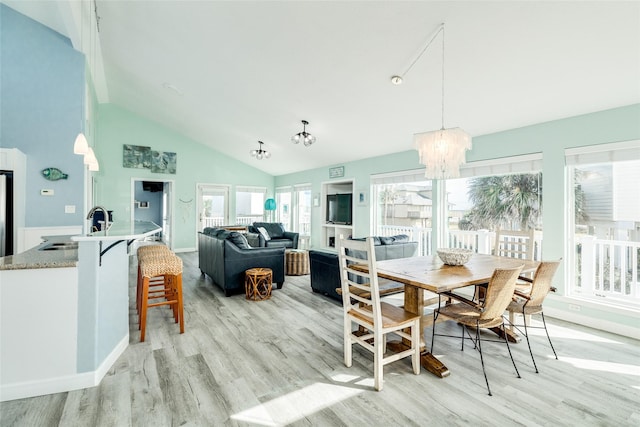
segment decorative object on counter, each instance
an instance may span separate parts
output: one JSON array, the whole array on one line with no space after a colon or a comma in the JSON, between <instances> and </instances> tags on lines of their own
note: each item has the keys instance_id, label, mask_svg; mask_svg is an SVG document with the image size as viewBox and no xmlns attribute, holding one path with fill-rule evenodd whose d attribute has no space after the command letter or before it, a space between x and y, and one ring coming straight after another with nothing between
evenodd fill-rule
<instances>
[{"instance_id":1,"label":"decorative object on counter","mask_svg":"<svg viewBox=\"0 0 640 427\"><path fill-rule=\"evenodd\" d=\"M437 250L438 257L442 260L442 262L447 265L458 266L463 265L468 262L473 254L472 250L461 248L441 248Z\"/></svg>"},{"instance_id":2,"label":"decorative object on counter","mask_svg":"<svg viewBox=\"0 0 640 427\"><path fill-rule=\"evenodd\" d=\"M123 146L123 167L129 168L148 169L155 173L176 174L177 168L177 155L175 152L155 151L150 147L125 144Z\"/></svg>"},{"instance_id":3,"label":"decorative object on counter","mask_svg":"<svg viewBox=\"0 0 640 427\"><path fill-rule=\"evenodd\" d=\"M263 149L262 147L264 143L265 142L259 141L258 140L259 145L259 149L255 149L250 151L250 155L255 158L259 160L263 159L263 158L267 159L271 157L271 153L268 151Z\"/></svg>"},{"instance_id":4,"label":"decorative object on counter","mask_svg":"<svg viewBox=\"0 0 640 427\"><path fill-rule=\"evenodd\" d=\"M303 131L293 135L291 139L293 143L297 144L301 142L301 140L306 148L316 142L316 137L306 131L306 125L310 124L307 120L302 120L303 127Z\"/></svg>"},{"instance_id":5,"label":"decorative object on counter","mask_svg":"<svg viewBox=\"0 0 640 427\"><path fill-rule=\"evenodd\" d=\"M44 178L51 181L56 181L62 179L68 179L68 174L63 173L60 169L54 167L50 167L42 170L41 172Z\"/></svg>"}]
</instances>

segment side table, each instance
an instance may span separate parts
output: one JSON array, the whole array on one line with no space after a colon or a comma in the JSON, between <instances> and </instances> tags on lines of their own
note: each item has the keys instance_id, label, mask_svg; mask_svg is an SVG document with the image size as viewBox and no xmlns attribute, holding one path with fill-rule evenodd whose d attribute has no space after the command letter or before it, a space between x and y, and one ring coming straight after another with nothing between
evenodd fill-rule
<instances>
[{"instance_id":1,"label":"side table","mask_svg":"<svg viewBox=\"0 0 640 427\"><path fill-rule=\"evenodd\" d=\"M309 264L309 255L307 250L293 249L287 249L285 252L285 275L306 275L310 273Z\"/></svg>"},{"instance_id":2,"label":"side table","mask_svg":"<svg viewBox=\"0 0 640 427\"><path fill-rule=\"evenodd\" d=\"M272 287L272 270L268 268L252 268L245 271L245 287L246 299L256 301L260 301L268 299L271 297Z\"/></svg>"}]
</instances>

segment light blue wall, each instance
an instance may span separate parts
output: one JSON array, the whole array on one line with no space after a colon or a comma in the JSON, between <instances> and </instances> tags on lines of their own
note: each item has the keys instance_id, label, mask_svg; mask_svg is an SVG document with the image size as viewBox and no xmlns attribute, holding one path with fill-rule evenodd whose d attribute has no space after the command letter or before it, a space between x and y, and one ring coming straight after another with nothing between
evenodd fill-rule
<instances>
[{"instance_id":1,"label":"light blue wall","mask_svg":"<svg viewBox=\"0 0 640 427\"><path fill-rule=\"evenodd\" d=\"M18 148L27 155L26 188L26 214L25 223L26 227L81 225L83 221L84 179L84 169L82 157L73 154L73 143L83 123L84 56L75 50L68 39L0 3L0 103L0 146L7 148ZM41 170L54 166L70 176L66 180L48 181L41 174ZM76 214L64 214L64 205L76 205ZM40 189L54 189L54 196L40 196Z\"/></svg>"},{"instance_id":2,"label":"light blue wall","mask_svg":"<svg viewBox=\"0 0 640 427\"><path fill-rule=\"evenodd\" d=\"M100 171L94 175L96 183L95 203L114 211L114 221L130 219L132 207L131 203L132 179L173 180L175 184L174 189L174 250L192 250L196 248L196 184L206 183L231 185L230 217L234 217L235 207L233 195L237 185L261 186L266 187L269 194L273 194L274 177L255 168L207 147L152 121L112 104L99 105L97 119L96 155L100 163ZM123 144L150 146L152 150L173 152L177 153L177 174L154 173L147 169L123 168Z\"/></svg>"}]
</instances>

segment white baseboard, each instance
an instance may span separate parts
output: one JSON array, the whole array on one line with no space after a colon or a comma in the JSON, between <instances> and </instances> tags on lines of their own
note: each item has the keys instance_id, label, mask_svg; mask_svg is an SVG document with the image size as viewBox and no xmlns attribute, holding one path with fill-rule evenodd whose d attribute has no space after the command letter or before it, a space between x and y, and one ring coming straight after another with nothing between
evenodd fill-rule
<instances>
[{"instance_id":1,"label":"white baseboard","mask_svg":"<svg viewBox=\"0 0 640 427\"><path fill-rule=\"evenodd\" d=\"M10 384L4 384L0 386L0 402L57 393L66 392L79 389L93 387L99 384L111 367L127 348L129 341L129 334L127 334L116 346L113 350L95 371L88 372L36 381L32 381Z\"/></svg>"},{"instance_id":2,"label":"white baseboard","mask_svg":"<svg viewBox=\"0 0 640 427\"><path fill-rule=\"evenodd\" d=\"M590 327L596 329L636 339L640 339L640 328L625 325L598 318L587 316L577 313L548 306L545 306L544 311L545 317L551 317Z\"/></svg>"}]
</instances>

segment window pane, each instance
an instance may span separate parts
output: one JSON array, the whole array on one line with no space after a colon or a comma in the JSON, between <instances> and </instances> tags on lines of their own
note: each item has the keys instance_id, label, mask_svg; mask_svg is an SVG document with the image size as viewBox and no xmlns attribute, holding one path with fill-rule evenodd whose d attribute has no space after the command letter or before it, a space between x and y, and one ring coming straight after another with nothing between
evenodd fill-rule
<instances>
[{"instance_id":1,"label":"window pane","mask_svg":"<svg viewBox=\"0 0 640 427\"><path fill-rule=\"evenodd\" d=\"M291 191L285 192L277 192L276 197L276 203L277 221L283 223L285 230L291 230Z\"/></svg>"},{"instance_id":2,"label":"window pane","mask_svg":"<svg viewBox=\"0 0 640 427\"><path fill-rule=\"evenodd\" d=\"M574 247L572 267L576 272L571 276L570 293L588 297L606 298L633 305L640 304L638 261L640 249L640 191L638 185L640 181L640 160L586 164L578 164L568 168L569 176L572 181L571 204L573 212L573 231Z\"/></svg>"},{"instance_id":3,"label":"window pane","mask_svg":"<svg viewBox=\"0 0 640 427\"><path fill-rule=\"evenodd\" d=\"M255 190L251 191L236 191L236 224L246 225L251 224L256 221L262 221L264 217L264 206L266 190L258 192Z\"/></svg>"}]
</instances>

